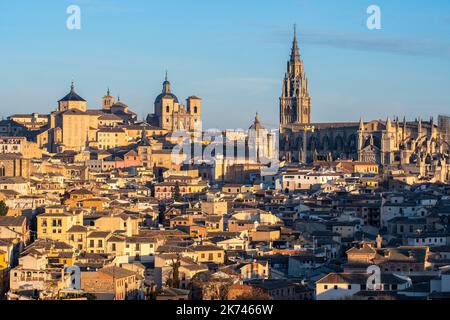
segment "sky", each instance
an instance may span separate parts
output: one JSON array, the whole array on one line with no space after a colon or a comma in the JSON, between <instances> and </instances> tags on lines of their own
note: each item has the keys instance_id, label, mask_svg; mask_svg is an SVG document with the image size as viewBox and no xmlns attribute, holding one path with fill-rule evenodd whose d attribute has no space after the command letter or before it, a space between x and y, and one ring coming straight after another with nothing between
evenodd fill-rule
<instances>
[{"instance_id":1,"label":"sky","mask_svg":"<svg viewBox=\"0 0 450 320\"><path fill-rule=\"evenodd\" d=\"M154 110L154 99L161 91L166 69L174 92L182 102L191 94L203 98L203 128L248 128L257 112L268 127L277 127L279 116L279 97L292 41L293 25L297 25L298 40L312 99L312 122L358 121L362 115L365 120L384 119L388 116L412 119L450 113L450 1L445 0L232 0L26 0L0 0L0 118L17 113L48 113L56 109L57 101L68 93L73 79L77 93L87 100L89 109L98 109L108 87L141 118ZM69 30L66 26L69 5L77 5L81 10L81 30ZM381 30L369 30L366 23L369 16L366 11L371 4L381 8Z\"/></svg>"}]
</instances>

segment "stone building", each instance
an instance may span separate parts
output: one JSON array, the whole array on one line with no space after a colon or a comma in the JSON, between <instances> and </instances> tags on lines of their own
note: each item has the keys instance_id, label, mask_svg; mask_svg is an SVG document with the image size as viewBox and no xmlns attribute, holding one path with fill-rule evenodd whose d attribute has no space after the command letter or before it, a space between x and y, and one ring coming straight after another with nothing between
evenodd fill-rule
<instances>
[{"instance_id":1,"label":"stone building","mask_svg":"<svg viewBox=\"0 0 450 320\"><path fill-rule=\"evenodd\" d=\"M195 96L188 97L186 106L180 103L176 95L171 92L171 85L166 74L165 80L163 83L163 89L161 94L157 96L154 105L154 114L149 114L147 117L147 122L151 125L173 132L178 130L192 132L196 130L201 130L201 99Z\"/></svg>"},{"instance_id":2,"label":"stone building","mask_svg":"<svg viewBox=\"0 0 450 320\"><path fill-rule=\"evenodd\" d=\"M419 171L421 176L433 177L439 181L449 180L450 166L450 148L443 132L434 122L432 118L428 122L417 119L413 121L401 121L397 118L364 122L362 118L359 122L333 123L313 123L309 117L311 102L308 92L307 80L303 70L303 63L299 57L296 34L294 37L291 55L288 65L288 70L283 83L283 90L280 100L280 159L290 162L304 162L308 163L319 160L341 160L345 159L376 163L382 166L415 167ZM297 91L291 88L293 84ZM305 117L298 117L301 113Z\"/></svg>"},{"instance_id":3,"label":"stone building","mask_svg":"<svg viewBox=\"0 0 450 320\"><path fill-rule=\"evenodd\" d=\"M19 177L28 178L30 174L30 160L24 158L22 154L16 153L9 154L0 154L0 177Z\"/></svg>"},{"instance_id":4,"label":"stone building","mask_svg":"<svg viewBox=\"0 0 450 320\"><path fill-rule=\"evenodd\" d=\"M25 158L29 159L34 158L42 158L42 151L36 143L28 141L25 137L0 137L0 154L22 154Z\"/></svg>"},{"instance_id":5,"label":"stone building","mask_svg":"<svg viewBox=\"0 0 450 320\"><path fill-rule=\"evenodd\" d=\"M66 150L81 151L89 148L91 144L96 145L98 137L98 130L104 127L116 126L120 124L132 123L136 118L136 114L130 111L127 105L121 102L115 102L108 91L107 95L103 99L102 109L88 109L86 101L76 93L73 83L72 83L70 92L58 102L58 106L57 111L51 113L49 124L46 128L43 128L42 133L45 137L46 144L41 146L51 152L62 152Z\"/></svg>"}]
</instances>

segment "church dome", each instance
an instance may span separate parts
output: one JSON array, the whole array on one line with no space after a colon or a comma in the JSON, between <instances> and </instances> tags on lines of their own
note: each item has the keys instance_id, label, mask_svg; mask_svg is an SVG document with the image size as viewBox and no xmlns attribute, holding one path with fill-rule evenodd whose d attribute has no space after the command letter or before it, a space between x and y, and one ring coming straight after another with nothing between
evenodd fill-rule
<instances>
[{"instance_id":1,"label":"church dome","mask_svg":"<svg viewBox=\"0 0 450 320\"><path fill-rule=\"evenodd\" d=\"M60 102L73 101L77 101L86 102L86 100L85 100L76 93L74 89L74 84L72 81L71 89L69 93L64 97L60 100L58 101Z\"/></svg>"},{"instance_id":2,"label":"church dome","mask_svg":"<svg viewBox=\"0 0 450 320\"><path fill-rule=\"evenodd\" d=\"M163 89L161 94L157 96L157 97L155 100L155 104L158 104L162 102L162 99L170 99L174 100L175 103L179 103L177 96L172 93L171 92L171 85L168 79L167 72L166 74L165 80L163 83Z\"/></svg>"},{"instance_id":3,"label":"church dome","mask_svg":"<svg viewBox=\"0 0 450 320\"><path fill-rule=\"evenodd\" d=\"M155 104L160 103L161 103L162 99L173 99L175 103L177 103L179 102L177 96L171 93L160 93L162 94L158 95L155 101Z\"/></svg>"},{"instance_id":4,"label":"church dome","mask_svg":"<svg viewBox=\"0 0 450 320\"><path fill-rule=\"evenodd\" d=\"M249 127L249 130L256 130L254 131L266 130L266 129L261 123L258 113L257 113L255 117L254 123Z\"/></svg>"}]
</instances>

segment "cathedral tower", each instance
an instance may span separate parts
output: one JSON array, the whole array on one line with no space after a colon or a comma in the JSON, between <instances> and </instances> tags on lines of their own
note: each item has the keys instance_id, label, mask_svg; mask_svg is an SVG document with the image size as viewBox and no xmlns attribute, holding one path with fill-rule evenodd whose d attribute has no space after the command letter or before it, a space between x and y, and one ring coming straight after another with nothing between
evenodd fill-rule
<instances>
[{"instance_id":1,"label":"cathedral tower","mask_svg":"<svg viewBox=\"0 0 450 320\"><path fill-rule=\"evenodd\" d=\"M294 27L294 36L290 58L287 64L287 70L283 82L282 94L280 98L280 127L290 124L308 124L312 121L310 115L311 109L311 99L308 90L308 80L306 77L303 67L303 62L301 59L297 39L296 31Z\"/></svg>"}]
</instances>

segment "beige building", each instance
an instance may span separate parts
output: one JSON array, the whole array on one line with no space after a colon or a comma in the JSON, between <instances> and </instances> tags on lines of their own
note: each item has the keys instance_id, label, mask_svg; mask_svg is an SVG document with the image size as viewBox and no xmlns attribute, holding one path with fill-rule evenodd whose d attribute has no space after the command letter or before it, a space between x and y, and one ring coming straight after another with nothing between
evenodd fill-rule
<instances>
[{"instance_id":1,"label":"beige building","mask_svg":"<svg viewBox=\"0 0 450 320\"><path fill-rule=\"evenodd\" d=\"M115 215L111 213L110 215L99 218L95 220L95 228L99 231L106 231L110 232L119 231L123 231L126 236L130 237L139 233L139 224L142 219L137 218L133 216L125 214L119 214Z\"/></svg>"},{"instance_id":2,"label":"beige building","mask_svg":"<svg viewBox=\"0 0 450 320\"><path fill-rule=\"evenodd\" d=\"M41 114L34 113L30 114L15 114L11 116L8 117L8 119L20 124L26 127L27 129L32 130L38 130L48 124L49 116L44 114Z\"/></svg>"},{"instance_id":3,"label":"beige building","mask_svg":"<svg viewBox=\"0 0 450 320\"><path fill-rule=\"evenodd\" d=\"M207 197L206 201L202 201L201 203L201 207L202 211L203 212L209 215L223 215L228 213L228 202L213 194L208 194Z\"/></svg>"},{"instance_id":4,"label":"beige building","mask_svg":"<svg viewBox=\"0 0 450 320\"><path fill-rule=\"evenodd\" d=\"M30 175L31 168L29 159L24 158L22 154L18 153L10 153L8 154L0 154L0 177L21 177L28 178Z\"/></svg>"},{"instance_id":5,"label":"beige building","mask_svg":"<svg viewBox=\"0 0 450 320\"><path fill-rule=\"evenodd\" d=\"M159 127L172 132L176 130L193 132L197 129L201 128L201 99L195 96L192 96L187 99L187 106L180 103L176 95L171 92L171 86L166 73L166 78L163 84L163 89L161 94L156 99L154 104L156 113L148 115L147 120L148 123L154 126Z\"/></svg>"},{"instance_id":6,"label":"beige building","mask_svg":"<svg viewBox=\"0 0 450 320\"><path fill-rule=\"evenodd\" d=\"M25 158L29 159L34 158L42 158L42 151L36 143L27 141L26 137L0 137L0 153L5 154L21 154Z\"/></svg>"},{"instance_id":7,"label":"beige building","mask_svg":"<svg viewBox=\"0 0 450 320\"><path fill-rule=\"evenodd\" d=\"M47 239L56 240L68 243L70 238L68 232L72 227L77 225L82 227L83 223L83 210L74 210L70 212L64 211L66 209L62 208L55 211L45 213L37 216L37 235L39 239Z\"/></svg>"},{"instance_id":8,"label":"beige building","mask_svg":"<svg viewBox=\"0 0 450 320\"><path fill-rule=\"evenodd\" d=\"M57 111L51 113L49 117L49 129L41 133L38 138L39 143L42 147L46 147L49 152L61 152L65 150L81 151L89 147L91 144L95 146L98 139L97 132L100 127L114 127L120 124L135 120L136 116L133 112L129 111L128 106L120 102L115 103L106 96L104 97L103 108L99 110L88 110L86 101L76 93L73 83L70 92L58 102L58 106ZM119 136L114 135L105 137L106 143L110 142L113 146L127 145L122 141L126 133ZM111 107L104 105L107 103L114 103Z\"/></svg>"},{"instance_id":9,"label":"beige building","mask_svg":"<svg viewBox=\"0 0 450 320\"><path fill-rule=\"evenodd\" d=\"M213 245L201 245L197 246L191 247L197 254L198 258L198 262L205 263L211 263L224 264L225 260L225 250L224 250L220 247Z\"/></svg>"},{"instance_id":10,"label":"beige building","mask_svg":"<svg viewBox=\"0 0 450 320\"><path fill-rule=\"evenodd\" d=\"M139 273L115 266L110 266L101 269L95 272L81 272L81 288L87 293L95 295L98 300L138 300L143 298L142 293L142 282L139 278Z\"/></svg>"},{"instance_id":11,"label":"beige building","mask_svg":"<svg viewBox=\"0 0 450 320\"><path fill-rule=\"evenodd\" d=\"M105 127L100 129L96 131L97 136L96 139L98 148L101 150L106 150L110 149L124 146L128 145L128 138L127 133L124 129L120 128L109 127Z\"/></svg>"}]
</instances>

